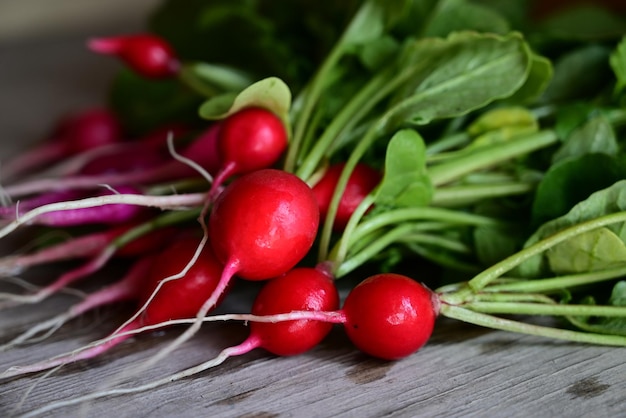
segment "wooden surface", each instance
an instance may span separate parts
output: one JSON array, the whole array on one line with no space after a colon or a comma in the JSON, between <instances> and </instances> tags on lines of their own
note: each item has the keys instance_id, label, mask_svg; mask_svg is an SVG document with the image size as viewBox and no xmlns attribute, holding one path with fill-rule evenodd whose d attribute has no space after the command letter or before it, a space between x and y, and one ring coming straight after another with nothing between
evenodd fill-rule
<instances>
[{"instance_id":1,"label":"wooden surface","mask_svg":"<svg viewBox=\"0 0 626 418\"><path fill-rule=\"evenodd\" d=\"M487 330L444 319L439 321L431 341L418 353L402 361L384 362L371 359L353 349L338 327L318 349L297 357L277 358L259 350L238 358L232 358L217 368L146 393L102 399L82 405L57 410L45 416L63 417L83 414L89 417L345 417L432 417L611 417L626 416L626 350L574 344ZM0 161L9 158L20 147L44 134L54 120L65 111L102 103L108 81L117 64L85 52L79 35L44 41L23 41L0 45ZM145 359L178 335L180 328L134 338L97 359L68 366L43 379L38 375L0 382L0 416L30 411L51 402L92 392L129 367ZM0 372L10 366L43 359L75 348L103 336L131 312L128 306L117 306L99 310L73 321L44 342L0 353ZM223 348L241 341L247 336L244 325L218 324L204 327L198 335L172 354L164 363L141 374L131 384L140 384L207 360ZM36 306L0 311L0 344L29 324L58 312L77 299L70 295L60 295ZM236 292L227 302L224 311L246 311L250 299ZM53 278L59 269L41 268L34 271L34 279ZM19 250L16 245L0 240L2 254ZM118 272L109 268L101 280L113 280ZM84 289L97 288L98 282L81 285ZM0 282L0 291L16 289Z\"/></svg>"}]
</instances>

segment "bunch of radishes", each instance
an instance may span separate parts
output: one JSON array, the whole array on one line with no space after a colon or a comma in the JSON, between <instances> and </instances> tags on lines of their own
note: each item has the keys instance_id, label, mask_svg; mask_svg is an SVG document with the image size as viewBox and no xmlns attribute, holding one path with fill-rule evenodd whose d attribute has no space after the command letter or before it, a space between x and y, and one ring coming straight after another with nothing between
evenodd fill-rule
<instances>
[{"instance_id":1,"label":"bunch of radishes","mask_svg":"<svg viewBox=\"0 0 626 418\"><path fill-rule=\"evenodd\" d=\"M587 337L576 331L559 332L476 313L481 304L494 302L491 284L513 267L584 230L624 220L617 216L565 230L479 273L474 279L432 291L418 281L397 273L375 273L352 288L342 304L334 281L376 258L384 249L394 246L445 265L451 263L437 249L468 255L473 250L456 238L477 226L493 228L509 226L498 218L444 207L459 190L449 183L556 143L557 137L551 130L538 131L533 119L516 141L479 147L466 134L439 142L430 150L456 150L426 169L424 140L411 126L398 122L412 106L419 110L421 105L407 101L382 78L374 78L340 110L336 118L319 132L309 126L324 83L319 75L293 104L288 86L273 76L207 99L199 111L206 119L201 126L166 125L142 138L126 139L122 125L110 110L89 110L62 121L45 144L18 157L3 167L0 239L22 226L60 228L73 236L28 253L0 258L0 275L15 276L36 265L74 259L82 262L44 287L33 292L0 294L0 307L5 310L20 304L36 303L97 272L114 258L127 267L125 277L87 296L64 313L29 328L0 347L5 350L52 333L69 320L99 306L125 300L136 301L137 311L110 335L79 350L34 364L12 367L0 375L4 379L95 357L139 332L182 323L192 324L174 341L141 366L153 365L197 332L203 322L228 319L250 321L250 335L243 343L226 349L215 359L142 387L99 392L77 400L149 389L219 364L227 358L259 347L280 356L300 354L315 347L330 331L333 323L342 325L357 349L381 359L396 360L414 353L428 341L439 313L486 326L580 341L625 345L623 337ZM178 79L190 83L182 73L186 65L164 39L148 34L90 40L91 50L116 56L141 77ZM233 280L266 281L248 314L209 315L226 296ZM458 201L474 201L486 196L519 195L532 190L533 182L518 182L509 166L501 172L486 172L497 179ZM469 129L484 134L501 133L502 114L485 112ZM382 136L387 157L383 167L372 167L361 159ZM519 88L522 84L469 103L463 113L452 105L441 114L467 113ZM448 38L455 49L471 41L523 43L514 36L499 38L469 34L467 39ZM508 291L507 301L552 303L552 299L531 294L532 284L522 292ZM374 122L362 119L388 96L390 109ZM412 83L409 70L393 79L400 85ZM360 108L359 100L370 95L381 100ZM407 66L418 74L422 66L407 59ZM523 120L529 114L517 110L508 112ZM553 315L569 314L551 306ZM471 266L455 263L455 268L471 270Z\"/></svg>"},{"instance_id":2,"label":"bunch of radishes","mask_svg":"<svg viewBox=\"0 0 626 418\"><path fill-rule=\"evenodd\" d=\"M329 263L298 267L314 245L322 219L327 213L343 164L327 168L312 188L295 175L275 167L288 148L289 128L288 119L263 106L245 104L209 126L205 132L187 139L179 155L174 149L174 140L182 131L165 128L145 139L122 142L120 125L109 111L88 112L66 120L47 144L15 160L10 171L11 177L32 173L26 180L6 184L3 189L10 199L28 198L2 210L6 221L2 236L22 224L39 224L57 227L104 225L108 226L27 255L5 258L0 263L4 272L15 274L35 264L71 258L87 258L87 262L32 295L4 295L4 304L35 303L96 271L112 257L134 257L134 262L123 279L89 296L58 317L37 325L5 344L5 349L58 327L66 321L99 305L130 299L136 300L140 308L132 318L105 340L82 351L28 366L16 367L4 373L5 378L95 356L130 337L139 328L167 325L169 321L198 317L198 322L187 332L192 333L223 298L234 276L247 280L269 280L250 311L256 316L284 314L283 321L294 311L312 311L309 318L301 312L293 314L296 319L281 323L253 322L250 338L239 347L227 351L232 356L260 346L277 355L296 355L316 346L330 330L330 322L342 322L357 346L367 353L386 359L397 359L413 353L428 340L439 308L434 293L407 277L391 274L376 275L359 285L348 297L342 312ZM141 75L152 77L175 76L178 60L169 46L157 36L142 35L90 41L89 46L96 51L116 54ZM334 229L343 230L354 211L381 180L381 173L361 163L351 175L334 220ZM211 182L208 192L156 196L149 193L151 184L194 178ZM37 163L49 165L45 157L64 157L62 165L37 173ZM206 233L196 233L188 218L197 216ZM171 210L165 213L143 211L145 205ZM167 162L167 135L171 162Z\"/></svg>"}]
</instances>

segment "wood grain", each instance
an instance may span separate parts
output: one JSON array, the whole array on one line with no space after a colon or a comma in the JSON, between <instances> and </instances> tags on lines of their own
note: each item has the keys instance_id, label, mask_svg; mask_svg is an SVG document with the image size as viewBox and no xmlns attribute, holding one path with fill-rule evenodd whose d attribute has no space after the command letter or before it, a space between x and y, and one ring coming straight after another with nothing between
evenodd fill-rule
<instances>
[{"instance_id":1,"label":"wood grain","mask_svg":"<svg viewBox=\"0 0 626 418\"><path fill-rule=\"evenodd\" d=\"M50 412L49 417L77 416L82 413L89 417L301 417L555 417L611 417L626 416L626 349L587 346L487 330L444 319L439 321L431 341L417 354L399 362L383 362L366 357L352 348L338 327L318 349L297 357L275 358L261 351L228 360L219 367L146 393L107 398ZM0 71L4 94L0 95L0 120L2 128L0 157L3 161L25 144L38 138L63 111L102 102L108 81L116 66L83 52L81 38L65 38L57 41L5 45L0 52L3 59ZM27 412L53 401L82 395L100 388L120 373L144 360L178 335L180 328L134 338L99 358L64 367L44 380L37 375L0 382L0 416ZM72 349L105 335L131 311L128 306L116 306L91 313L70 323L45 342L0 353L0 372L10 366L38 360ZM132 379L131 385L138 385L209 359L226 346L240 342L247 335L244 325L213 324L172 354L165 362ZM74 300L71 295L60 295L34 307L24 307L0 312L0 340L4 341L31 322L52 315ZM224 310L243 311L249 302L249 294L237 291L227 302ZM58 274L58 269L44 268L35 270L36 279L44 280ZM101 280L113 280L118 273L114 269L102 275ZM3 241L3 255L18 248ZM85 289L98 287L99 282L84 284ZM9 285L0 283L0 291L8 289Z\"/></svg>"}]
</instances>

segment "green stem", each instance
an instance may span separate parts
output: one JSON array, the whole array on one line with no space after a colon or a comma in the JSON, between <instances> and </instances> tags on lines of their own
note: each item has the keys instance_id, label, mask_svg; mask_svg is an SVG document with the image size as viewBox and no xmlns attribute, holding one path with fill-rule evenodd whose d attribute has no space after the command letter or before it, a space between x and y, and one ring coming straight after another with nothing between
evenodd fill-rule
<instances>
[{"instance_id":1,"label":"green stem","mask_svg":"<svg viewBox=\"0 0 626 418\"><path fill-rule=\"evenodd\" d=\"M515 183L501 183L472 185L450 186L436 188L431 203L434 206L443 206L448 207L468 205L474 203L490 198L527 194L536 188L536 183L520 182Z\"/></svg>"},{"instance_id":2,"label":"green stem","mask_svg":"<svg viewBox=\"0 0 626 418\"><path fill-rule=\"evenodd\" d=\"M405 224L394 228L374 241L358 253L344 261L336 263L337 267L335 273L335 277L338 278L343 276L365 263L393 243L405 240L409 240L413 243L419 242L462 253L467 252L467 247L455 240L450 240L440 236L414 232L420 230L420 224Z\"/></svg>"},{"instance_id":3,"label":"green stem","mask_svg":"<svg viewBox=\"0 0 626 418\"><path fill-rule=\"evenodd\" d=\"M501 330L575 342L614 346L626 346L626 336L609 335L589 333L555 328L525 323L497 317L483 313L475 312L465 308L446 304L442 304L440 310L440 314L446 317L485 327Z\"/></svg>"},{"instance_id":4,"label":"green stem","mask_svg":"<svg viewBox=\"0 0 626 418\"><path fill-rule=\"evenodd\" d=\"M562 230L512 255L484 270L468 282L468 287L467 292L478 292L506 272L511 270L530 258L543 252L561 242L586 232L608 225L626 221L626 211L602 216L588 221L577 224ZM459 292L460 297L467 296L462 294Z\"/></svg>"},{"instance_id":5,"label":"green stem","mask_svg":"<svg viewBox=\"0 0 626 418\"><path fill-rule=\"evenodd\" d=\"M464 304L463 307L467 307L471 309L472 303L477 302L505 302L509 303L514 302L520 302L527 303L529 302L545 304L555 304L554 300L544 294L524 293L483 293L475 295L474 302ZM445 295L441 294L441 299L445 300Z\"/></svg>"},{"instance_id":6,"label":"green stem","mask_svg":"<svg viewBox=\"0 0 626 418\"><path fill-rule=\"evenodd\" d=\"M523 302L502 302L480 301L473 301L468 303L462 304L463 308L478 312L495 314L534 315L567 316L569 315L576 316L597 316L620 317L626 317L626 306L587 305L567 304L554 304Z\"/></svg>"},{"instance_id":7,"label":"green stem","mask_svg":"<svg viewBox=\"0 0 626 418\"><path fill-rule=\"evenodd\" d=\"M293 172L295 168L297 157L299 153L299 149L304 139L308 124L316 104L325 86L325 82L329 73L342 56L344 51L344 44L340 41L335 45L319 68L312 80L305 90L306 94L302 101L302 105L294 126L294 132L287 154L284 166L286 171Z\"/></svg>"},{"instance_id":8,"label":"green stem","mask_svg":"<svg viewBox=\"0 0 626 418\"><path fill-rule=\"evenodd\" d=\"M429 260L440 266L455 270L459 272L462 272L470 274L475 274L476 272L481 270L479 266L456 259L444 252L414 243L408 243L407 247L412 251L420 256L424 259Z\"/></svg>"},{"instance_id":9,"label":"green stem","mask_svg":"<svg viewBox=\"0 0 626 418\"><path fill-rule=\"evenodd\" d=\"M348 245L356 240L362 239L366 235L375 230L389 225L405 223L409 221L424 220L432 220L459 225L490 226L502 226L503 222L489 217L442 208L426 207L418 207L414 208L406 208L394 209L377 215L363 222L359 225L351 236Z\"/></svg>"},{"instance_id":10,"label":"green stem","mask_svg":"<svg viewBox=\"0 0 626 418\"><path fill-rule=\"evenodd\" d=\"M356 124L381 100L395 88L395 84L389 82L394 73L395 66L392 65L388 70L379 73L373 78L354 96L350 100L332 120L318 139L313 147L296 171L296 175L306 181L310 177L326 154L333 143L342 133L347 131Z\"/></svg>"},{"instance_id":11,"label":"green stem","mask_svg":"<svg viewBox=\"0 0 626 418\"><path fill-rule=\"evenodd\" d=\"M374 202L374 196L370 193L360 203L354 211L345 227L341 237L335 248L330 252L329 260L334 262L338 265L342 264L346 257L349 249L349 245L352 241L350 238L364 215Z\"/></svg>"},{"instance_id":12,"label":"green stem","mask_svg":"<svg viewBox=\"0 0 626 418\"><path fill-rule=\"evenodd\" d=\"M512 282L500 284L493 284L488 286L483 289L484 292L522 292L526 293L539 292L549 293L580 286L591 284L626 276L626 266L616 268L589 272L569 275L552 278L527 280L517 280Z\"/></svg>"},{"instance_id":13,"label":"green stem","mask_svg":"<svg viewBox=\"0 0 626 418\"><path fill-rule=\"evenodd\" d=\"M442 185L458 179L471 172L490 167L517 156L529 153L556 143L558 140L556 133L550 130L545 130L533 134L515 139L505 143L498 143L478 148L472 152L464 153L446 162L429 167L428 171L434 186Z\"/></svg>"},{"instance_id":14,"label":"green stem","mask_svg":"<svg viewBox=\"0 0 626 418\"><path fill-rule=\"evenodd\" d=\"M426 150L426 155L431 156L447 150L459 147L468 143L470 139L469 135L465 132L459 132L454 134L444 137L432 143L427 145Z\"/></svg>"}]
</instances>

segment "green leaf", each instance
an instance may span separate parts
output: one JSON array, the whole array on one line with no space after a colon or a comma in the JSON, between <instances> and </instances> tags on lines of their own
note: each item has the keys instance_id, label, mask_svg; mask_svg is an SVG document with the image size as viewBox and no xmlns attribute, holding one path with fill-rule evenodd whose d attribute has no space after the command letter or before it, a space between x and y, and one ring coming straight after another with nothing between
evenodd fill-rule
<instances>
[{"instance_id":1,"label":"green leaf","mask_svg":"<svg viewBox=\"0 0 626 418\"><path fill-rule=\"evenodd\" d=\"M375 198L376 203L385 206L404 207L425 206L432 200L433 188L426 170L426 149L425 144L421 136L413 130L406 129L397 132L389 142L386 154L384 176L378 188Z\"/></svg>"},{"instance_id":2,"label":"green leaf","mask_svg":"<svg viewBox=\"0 0 626 418\"><path fill-rule=\"evenodd\" d=\"M524 84L510 97L505 100L510 103L526 104L531 103L538 99L544 93L552 78L554 71L552 61L545 57L533 53L531 56L531 65L529 74Z\"/></svg>"},{"instance_id":3,"label":"green leaf","mask_svg":"<svg viewBox=\"0 0 626 418\"><path fill-rule=\"evenodd\" d=\"M616 182L626 178L626 161L622 158L617 158L604 154L593 153L563 160L549 168L538 186L533 204L531 217L533 225L540 225L567 213L573 206L589 197L592 193L610 186Z\"/></svg>"},{"instance_id":4,"label":"green leaf","mask_svg":"<svg viewBox=\"0 0 626 418\"><path fill-rule=\"evenodd\" d=\"M402 15L408 6L409 0L365 0L362 5L346 30L340 41L342 46L347 50L351 50L357 46L371 42L382 36L388 28L392 26Z\"/></svg>"},{"instance_id":5,"label":"green leaf","mask_svg":"<svg viewBox=\"0 0 626 418\"><path fill-rule=\"evenodd\" d=\"M212 120L225 118L229 115L247 107L261 107L271 111L287 123L291 101L291 93L287 85L281 80L274 77L270 77L257 82L251 85L236 95L229 94L218 96L203 103L199 111L201 117Z\"/></svg>"},{"instance_id":6,"label":"green leaf","mask_svg":"<svg viewBox=\"0 0 626 418\"><path fill-rule=\"evenodd\" d=\"M183 65L180 76L188 84L201 94L204 94L207 98L225 92L236 92L242 90L252 83L250 76L242 71L234 68L199 62L197 63L191 63Z\"/></svg>"},{"instance_id":7,"label":"green leaf","mask_svg":"<svg viewBox=\"0 0 626 418\"><path fill-rule=\"evenodd\" d=\"M553 164L564 159L576 157L590 153L601 153L616 157L620 148L613 128L610 122L604 116L600 115L590 119L582 126L574 130L567 138L565 142L553 155L552 160Z\"/></svg>"},{"instance_id":8,"label":"green leaf","mask_svg":"<svg viewBox=\"0 0 626 418\"><path fill-rule=\"evenodd\" d=\"M538 123L532 112L525 108L516 107L501 107L490 110L483 113L468 126L467 133L473 137L477 137L491 131L509 127L522 128L529 128L534 130L538 130Z\"/></svg>"},{"instance_id":9,"label":"green leaf","mask_svg":"<svg viewBox=\"0 0 626 418\"><path fill-rule=\"evenodd\" d=\"M608 80L613 79L608 63L610 51L607 47L594 44L589 44L565 54L556 61L554 67L554 75L542 98L546 101L563 102L581 98L595 97L603 88Z\"/></svg>"},{"instance_id":10,"label":"green leaf","mask_svg":"<svg viewBox=\"0 0 626 418\"><path fill-rule=\"evenodd\" d=\"M618 94L622 92L626 87L626 37L624 37L613 52L610 57L610 64L613 71L617 80L615 87L615 93Z\"/></svg>"},{"instance_id":11,"label":"green leaf","mask_svg":"<svg viewBox=\"0 0 626 418\"><path fill-rule=\"evenodd\" d=\"M569 137L573 131L583 125L585 122L599 112L595 105L585 102L578 101L576 102L568 103L561 106L557 109L556 119L554 129L558 133L559 138L564 139Z\"/></svg>"},{"instance_id":12,"label":"green leaf","mask_svg":"<svg viewBox=\"0 0 626 418\"><path fill-rule=\"evenodd\" d=\"M479 226L474 229L473 234L476 255L481 264L485 266L490 266L515 253L519 246L519 231L515 231L505 228L497 228L485 226Z\"/></svg>"},{"instance_id":13,"label":"green leaf","mask_svg":"<svg viewBox=\"0 0 626 418\"><path fill-rule=\"evenodd\" d=\"M424 37L441 37L446 36L455 31L468 30L504 34L510 31L510 26L507 20L496 11L490 8L464 0L445 0L440 1L422 34Z\"/></svg>"},{"instance_id":14,"label":"green leaf","mask_svg":"<svg viewBox=\"0 0 626 418\"><path fill-rule=\"evenodd\" d=\"M564 215L543 224L525 243L525 248L570 226L605 215L626 210L626 180L621 180L607 188L593 193L589 197L573 206L571 210ZM537 277L552 274L544 254L530 258L518 266L514 273L522 277ZM607 227L619 237L622 242L626 242L626 225L618 224Z\"/></svg>"},{"instance_id":15,"label":"green leaf","mask_svg":"<svg viewBox=\"0 0 626 418\"><path fill-rule=\"evenodd\" d=\"M467 32L461 32L450 35L447 39L429 38L409 43L399 67L410 74L409 80L396 98L396 104L387 114L387 127L392 128L406 121L416 124L425 124L435 119L459 116L481 107L495 100L508 97L524 84L530 67L530 51L520 35L515 33L505 36ZM407 75L403 72L400 77Z\"/></svg>"},{"instance_id":16,"label":"green leaf","mask_svg":"<svg viewBox=\"0 0 626 418\"><path fill-rule=\"evenodd\" d=\"M564 242L553 247L546 252L547 261L551 271L557 275L564 274L574 274L605 269L613 267L617 264L626 262L626 245L617 235L607 228L601 228L578 235L575 239L571 239Z\"/></svg>"}]
</instances>

